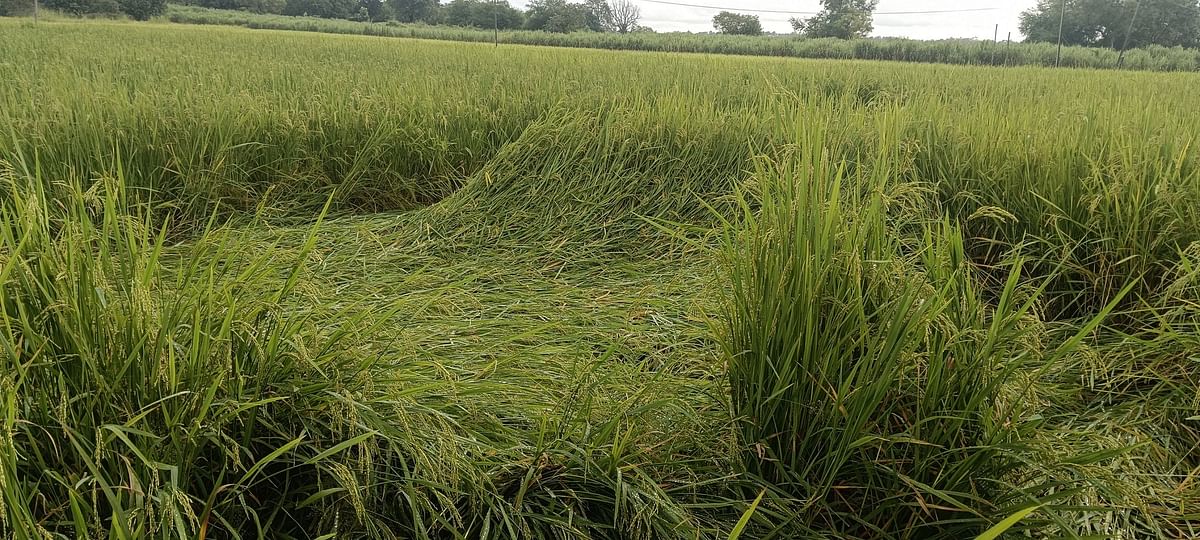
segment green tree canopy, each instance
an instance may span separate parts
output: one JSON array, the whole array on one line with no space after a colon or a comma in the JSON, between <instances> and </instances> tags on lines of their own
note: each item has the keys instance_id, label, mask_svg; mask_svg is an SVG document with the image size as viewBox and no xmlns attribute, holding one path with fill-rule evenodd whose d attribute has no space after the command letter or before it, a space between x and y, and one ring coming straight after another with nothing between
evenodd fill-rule
<instances>
[{"instance_id":1,"label":"green tree canopy","mask_svg":"<svg viewBox=\"0 0 1200 540\"><path fill-rule=\"evenodd\" d=\"M742 14L725 11L722 11L713 18L713 23L714 29L718 32L726 34L745 35L760 35L763 31L759 17L754 15Z\"/></svg>"},{"instance_id":2,"label":"green tree canopy","mask_svg":"<svg viewBox=\"0 0 1200 540\"><path fill-rule=\"evenodd\" d=\"M821 0L823 10L815 16L805 20L796 18L790 20L794 30L808 37L817 38L828 37L846 39L862 38L868 36L873 29L873 13L878 4L878 0Z\"/></svg>"},{"instance_id":3,"label":"green tree canopy","mask_svg":"<svg viewBox=\"0 0 1200 540\"><path fill-rule=\"evenodd\" d=\"M610 32L616 30L614 22L612 9L606 0L584 0L583 5L588 12L587 21L587 27L591 30L599 32Z\"/></svg>"},{"instance_id":4,"label":"green tree canopy","mask_svg":"<svg viewBox=\"0 0 1200 540\"><path fill-rule=\"evenodd\" d=\"M115 14L120 13L120 6L116 0L42 0L41 5L46 8L52 9L73 15L82 15Z\"/></svg>"},{"instance_id":5,"label":"green tree canopy","mask_svg":"<svg viewBox=\"0 0 1200 540\"><path fill-rule=\"evenodd\" d=\"M358 12L353 19L377 22L385 21L392 18L391 8L382 0L358 0Z\"/></svg>"},{"instance_id":6,"label":"green tree canopy","mask_svg":"<svg viewBox=\"0 0 1200 540\"><path fill-rule=\"evenodd\" d=\"M74 15L111 15L124 14L135 20L144 21L161 14L165 11L166 0L41 0L41 6ZM18 7L24 7L23 3Z\"/></svg>"},{"instance_id":7,"label":"green tree canopy","mask_svg":"<svg viewBox=\"0 0 1200 540\"><path fill-rule=\"evenodd\" d=\"M1065 2L1065 14L1062 26L1063 44L1099 47L1123 48L1127 32L1129 48L1152 45L1195 47L1200 45L1200 0L1038 0L1038 6L1021 14L1020 30L1027 36L1026 40L1036 42L1054 42L1058 40L1059 22Z\"/></svg>"},{"instance_id":8,"label":"green tree canopy","mask_svg":"<svg viewBox=\"0 0 1200 540\"><path fill-rule=\"evenodd\" d=\"M520 28L524 22L524 14L504 0L454 0L445 7L445 20L448 24L458 26L484 28L492 28L497 25L500 29L513 29Z\"/></svg>"},{"instance_id":9,"label":"green tree canopy","mask_svg":"<svg viewBox=\"0 0 1200 540\"><path fill-rule=\"evenodd\" d=\"M166 0L119 0L119 6L122 12L126 14L134 20L143 21L149 20L152 17L162 14L165 10L166 4Z\"/></svg>"},{"instance_id":10,"label":"green tree canopy","mask_svg":"<svg viewBox=\"0 0 1200 540\"><path fill-rule=\"evenodd\" d=\"M0 0L0 16L9 16L24 15L32 11L32 0Z\"/></svg>"},{"instance_id":11,"label":"green tree canopy","mask_svg":"<svg viewBox=\"0 0 1200 540\"><path fill-rule=\"evenodd\" d=\"M529 8L526 13L526 29L563 33L577 31L591 28L594 23L594 15L587 5L569 3L564 0L534 0L529 3Z\"/></svg>"},{"instance_id":12,"label":"green tree canopy","mask_svg":"<svg viewBox=\"0 0 1200 540\"><path fill-rule=\"evenodd\" d=\"M397 21L406 23L419 22L433 23L437 21L439 14L440 5L439 0L387 0L393 16Z\"/></svg>"}]
</instances>

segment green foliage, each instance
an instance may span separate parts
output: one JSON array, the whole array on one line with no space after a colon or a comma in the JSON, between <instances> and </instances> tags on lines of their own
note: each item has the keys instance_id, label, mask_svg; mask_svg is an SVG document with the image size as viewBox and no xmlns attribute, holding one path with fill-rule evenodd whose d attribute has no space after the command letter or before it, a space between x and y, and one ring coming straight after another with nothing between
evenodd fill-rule
<instances>
[{"instance_id":1,"label":"green foliage","mask_svg":"<svg viewBox=\"0 0 1200 540\"><path fill-rule=\"evenodd\" d=\"M1019 523L1023 519L1040 508L1033 506L1017 511L980 535L974 540L995 540Z\"/></svg>"},{"instance_id":2,"label":"green foliage","mask_svg":"<svg viewBox=\"0 0 1200 540\"><path fill-rule=\"evenodd\" d=\"M185 4L217 9L238 10L260 13L282 14L286 5L286 0L191 0L187 2L182 2Z\"/></svg>"},{"instance_id":3,"label":"green foliage","mask_svg":"<svg viewBox=\"0 0 1200 540\"><path fill-rule=\"evenodd\" d=\"M878 4L878 0L822 0L822 11L816 16L803 20L797 18L789 19L794 30L811 38L827 38L854 39L867 37L873 29L873 13Z\"/></svg>"},{"instance_id":4,"label":"green foliage","mask_svg":"<svg viewBox=\"0 0 1200 540\"><path fill-rule=\"evenodd\" d=\"M93 15L113 15L121 13L121 4L116 0L50 0L40 3L43 7L76 16Z\"/></svg>"},{"instance_id":5,"label":"green foliage","mask_svg":"<svg viewBox=\"0 0 1200 540\"><path fill-rule=\"evenodd\" d=\"M349 19L358 13L358 0L285 0L283 14L294 16L300 15L334 19Z\"/></svg>"},{"instance_id":6,"label":"green foliage","mask_svg":"<svg viewBox=\"0 0 1200 540\"><path fill-rule=\"evenodd\" d=\"M117 0L121 11L133 19L140 21L145 21L151 18L162 14L165 10L166 4L166 0Z\"/></svg>"},{"instance_id":7,"label":"green foliage","mask_svg":"<svg viewBox=\"0 0 1200 540\"><path fill-rule=\"evenodd\" d=\"M687 52L783 57L878 60L975 65L1056 66L1056 48L1051 42L996 44L971 40L923 41L897 38L846 40L832 39L795 39L779 36L744 36L717 34L655 33L649 29L638 27L628 34L582 32L555 34L539 31L503 31L499 37L501 43L624 50ZM219 24L276 29L476 42L492 42L494 37L490 29L471 30L466 28L385 24L364 25L342 21L256 15L248 13L210 10L170 4L166 16L174 22L197 24ZM1122 69L1168 71L1195 71L1200 69L1200 50L1152 46L1126 51ZM1119 52L1109 49L1069 46L1063 50L1062 65L1068 67L1110 69L1118 68Z\"/></svg>"},{"instance_id":8,"label":"green foliage","mask_svg":"<svg viewBox=\"0 0 1200 540\"><path fill-rule=\"evenodd\" d=\"M147 211L129 206L120 177L106 179L85 192L78 186L62 186L53 200L22 161L22 168L2 171L6 186L0 230L0 357L6 398L0 412L3 423L0 528L20 538L69 533L77 537L118 535L131 538L250 534L257 529L286 534L369 527L361 508L384 493L368 481L387 466L409 459L371 415L360 413L376 395L366 374L374 360L357 356L340 344L349 328L318 330L310 316L286 310L314 237L310 234L292 267L279 268L287 277L276 285L266 275L272 256L243 246L232 231L208 229L204 241L176 251ZM392 476L388 483L401 490L404 482ZM275 511L283 505L294 509L284 515Z\"/></svg>"},{"instance_id":9,"label":"green foliage","mask_svg":"<svg viewBox=\"0 0 1200 540\"><path fill-rule=\"evenodd\" d=\"M0 0L0 16L24 16L32 13L33 5L32 0Z\"/></svg>"},{"instance_id":10,"label":"green foliage","mask_svg":"<svg viewBox=\"0 0 1200 540\"><path fill-rule=\"evenodd\" d=\"M867 172L837 160L825 146L839 143L819 127L807 125L785 157L759 168L754 178L757 200L743 200L742 224L726 239L724 259L729 290L719 334L728 363L732 400L745 450L743 461L750 474L799 499L822 502L804 518L807 526L867 538L875 531L908 531L919 536L966 538L1004 498L979 478L1005 478L1020 467L1005 447L1028 430L1023 394L1005 395L1005 385L1019 373L1030 371L1045 354L1034 346L1039 325L1032 311L1038 293L1019 298L1019 262L992 306L987 303L967 260L962 233L953 225L918 226L920 211L911 206L915 186L893 183L887 172L904 168L888 150L892 128L881 126L882 148ZM924 230L922 237L905 238L911 229Z\"/></svg>"},{"instance_id":11,"label":"green foliage","mask_svg":"<svg viewBox=\"0 0 1200 540\"><path fill-rule=\"evenodd\" d=\"M599 32L607 32L616 31L614 19L614 14L610 5L606 0L584 0L582 5L588 14L587 28L592 31Z\"/></svg>"},{"instance_id":12,"label":"green foliage","mask_svg":"<svg viewBox=\"0 0 1200 540\"><path fill-rule=\"evenodd\" d=\"M554 33L565 33L583 30L599 24L596 14L585 4L579 4L569 3L565 0L532 0L526 12L525 28L531 30L539 30Z\"/></svg>"},{"instance_id":13,"label":"green foliage","mask_svg":"<svg viewBox=\"0 0 1200 540\"><path fill-rule=\"evenodd\" d=\"M1028 537L1186 538L1194 535L1200 454L1200 154L1195 73L1139 73L872 63L555 49L70 20L40 25L0 19L0 345L0 537L581 538L972 538L990 529ZM876 57L896 54L970 62L991 52L975 43L825 40L599 33L508 32L505 43ZM216 22L347 33L491 40L490 30L277 17L173 5L170 10ZM1072 66L1108 60L1112 51L1072 48ZM1164 68L1175 58L1131 50L1133 65ZM1055 47L1032 43L1014 48L1037 64Z\"/></svg>"},{"instance_id":14,"label":"green foliage","mask_svg":"<svg viewBox=\"0 0 1200 540\"><path fill-rule=\"evenodd\" d=\"M762 34L762 27L758 16L723 11L713 18L713 26L716 31L723 34L743 35L754 36Z\"/></svg>"},{"instance_id":15,"label":"green foliage","mask_svg":"<svg viewBox=\"0 0 1200 540\"><path fill-rule=\"evenodd\" d=\"M1066 0L1063 18L1063 3L1056 0L1039 0L1036 7L1022 13L1020 28L1030 42L1058 42L1059 24L1062 17L1062 39L1064 44L1123 49L1128 38L1129 47L1141 47L1149 45L1195 47L1200 46L1200 3L1195 0Z\"/></svg>"},{"instance_id":16,"label":"green foliage","mask_svg":"<svg viewBox=\"0 0 1200 540\"><path fill-rule=\"evenodd\" d=\"M391 18L391 10L389 5L383 0L359 0L359 12L357 16L352 18L352 20L381 22Z\"/></svg>"},{"instance_id":17,"label":"green foliage","mask_svg":"<svg viewBox=\"0 0 1200 540\"><path fill-rule=\"evenodd\" d=\"M524 23L524 16L522 12L514 8L506 2L497 2L486 0L453 0L444 8L445 22L450 25L466 27L512 29L521 28Z\"/></svg>"},{"instance_id":18,"label":"green foliage","mask_svg":"<svg viewBox=\"0 0 1200 540\"><path fill-rule=\"evenodd\" d=\"M638 216L651 216L689 223L706 223L712 219L711 208L696 200L718 200L730 193L749 157L746 147L736 142L755 137L765 144L767 139L754 126L728 118L724 126L680 121L668 129L626 111L591 114L553 111L534 123L476 174L489 180L469 183L440 204L432 226L464 241L491 244L513 241L571 242L587 245L589 250L644 251L657 231ZM646 196L635 200L624 194L634 185ZM585 178L589 181L586 189L571 180Z\"/></svg>"},{"instance_id":19,"label":"green foliage","mask_svg":"<svg viewBox=\"0 0 1200 540\"><path fill-rule=\"evenodd\" d=\"M386 0L391 9L391 14L397 21L406 23L419 22L436 22L439 18L439 14L440 0Z\"/></svg>"}]
</instances>

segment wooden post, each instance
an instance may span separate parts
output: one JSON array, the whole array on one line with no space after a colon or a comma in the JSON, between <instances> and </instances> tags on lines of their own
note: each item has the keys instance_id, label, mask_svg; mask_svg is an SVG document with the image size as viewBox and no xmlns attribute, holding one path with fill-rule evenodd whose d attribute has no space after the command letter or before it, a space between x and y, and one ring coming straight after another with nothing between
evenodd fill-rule
<instances>
[{"instance_id":1,"label":"wooden post","mask_svg":"<svg viewBox=\"0 0 1200 540\"><path fill-rule=\"evenodd\" d=\"M996 49L998 45L998 35L999 25L998 22L995 26L993 44L990 64L995 66Z\"/></svg>"},{"instance_id":2,"label":"wooden post","mask_svg":"<svg viewBox=\"0 0 1200 540\"><path fill-rule=\"evenodd\" d=\"M494 43L497 48L499 44L498 37L498 14L499 0L493 0L494 31Z\"/></svg>"},{"instance_id":3,"label":"wooden post","mask_svg":"<svg viewBox=\"0 0 1200 540\"><path fill-rule=\"evenodd\" d=\"M1008 32L1006 41L1005 56L1005 65L1008 65L1011 59L1011 45L1012 43L1011 32Z\"/></svg>"},{"instance_id":4,"label":"wooden post","mask_svg":"<svg viewBox=\"0 0 1200 540\"><path fill-rule=\"evenodd\" d=\"M1125 53L1128 48L1129 42L1136 18L1139 12L1140 6L1140 0L1135 5L1135 9L1130 21L1125 39L1120 52L1117 64L1118 68L1122 67Z\"/></svg>"},{"instance_id":5,"label":"wooden post","mask_svg":"<svg viewBox=\"0 0 1200 540\"><path fill-rule=\"evenodd\" d=\"M1063 39L1062 40L1065 17L1066 0L1061 0L1060 23L1058 33L1058 47L1055 66L1060 67L1061 63Z\"/></svg>"}]
</instances>

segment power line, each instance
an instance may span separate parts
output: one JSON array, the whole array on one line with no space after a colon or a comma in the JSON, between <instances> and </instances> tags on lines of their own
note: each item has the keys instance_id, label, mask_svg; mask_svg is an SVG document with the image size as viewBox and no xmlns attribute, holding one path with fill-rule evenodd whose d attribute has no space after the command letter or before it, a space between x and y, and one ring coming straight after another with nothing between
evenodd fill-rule
<instances>
[{"instance_id":1,"label":"power line","mask_svg":"<svg viewBox=\"0 0 1200 540\"><path fill-rule=\"evenodd\" d=\"M816 15L820 12L807 12L780 10L749 9L734 7L726 7L675 2L664 0L638 0L636 1L658 4L685 7L742 12L774 14L801 15ZM1000 8L977 8L942 10L910 11L874 12L873 15L907 15L975 12L994 11Z\"/></svg>"}]
</instances>

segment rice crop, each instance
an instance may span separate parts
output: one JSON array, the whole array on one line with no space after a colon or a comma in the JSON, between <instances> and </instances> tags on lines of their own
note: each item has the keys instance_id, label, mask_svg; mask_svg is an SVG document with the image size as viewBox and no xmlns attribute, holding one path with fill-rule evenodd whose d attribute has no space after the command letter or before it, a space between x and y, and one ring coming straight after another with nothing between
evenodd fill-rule
<instances>
[{"instance_id":1,"label":"rice crop","mask_svg":"<svg viewBox=\"0 0 1200 540\"><path fill-rule=\"evenodd\" d=\"M945 65L552 48L164 24L0 21L0 359L0 536L16 538L974 538L990 530L1034 538L1188 538L1200 535L1200 114L1194 103L1200 74Z\"/></svg>"}]
</instances>

